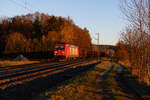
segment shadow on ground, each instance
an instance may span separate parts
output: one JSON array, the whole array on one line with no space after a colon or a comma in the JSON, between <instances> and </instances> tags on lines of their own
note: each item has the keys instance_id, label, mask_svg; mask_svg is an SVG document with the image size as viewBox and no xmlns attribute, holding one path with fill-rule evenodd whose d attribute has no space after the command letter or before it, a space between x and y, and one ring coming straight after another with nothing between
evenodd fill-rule
<instances>
[{"instance_id":1,"label":"shadow on ground","mask_svg":"<svg viewBox=\"0 0 150 100\"><path fill-rule=\"evenodd\" d=\"M137 100L150 100L150 86L145 85L147 84L141 83L140 84L137 80L139 79L137 77L131 76L131 72L130 74L129 72L125 66L123 66L124 70L123 69L123 73L119 74L117 78L118 82L120 83L120 87L122 87L124 91L124 92L128 92L133 94L136 99Z\"/></svg>"},{"instance_id":2,"label":"shadow on ground","mask_svg":"<svg viewBox=\"0 0 150 100\"><path fill-rule=\"evenodd\" d=\"M47 90L48 89L55 87L56 87L66 80L69 79L70 79L80 74L81 73L87 71L85 70L90 70L92 68L97 64L99 63L94 63L96 64L92 64L87 66L78 67L73 69L64 70L66 71L59 73L43 78L36 79L30 82L25 83L20 85L18 85L14 87L10 87L5 90L4 91L0 90L0 100L33 100L31 99L43 92Z\"/></svg>"},{"instance_id":3,"label":"shadow on ground","mask_svg":"<svg viewBox=\"0 0 150 100\"><path fill-rule=\"evenodd\" d=\"M117 66L113 68L109 73L105 74L102 78L102 82L100 84L102 89L99 93L103 98L103 100L150 100L150 87L145 85L146 84L140 84L136 81L137 79L136 77L132 77L128 70L123 66L124 70L123 68L123 73L119 73L118 75L117 70Z\"/></svg>"}]
</instances>

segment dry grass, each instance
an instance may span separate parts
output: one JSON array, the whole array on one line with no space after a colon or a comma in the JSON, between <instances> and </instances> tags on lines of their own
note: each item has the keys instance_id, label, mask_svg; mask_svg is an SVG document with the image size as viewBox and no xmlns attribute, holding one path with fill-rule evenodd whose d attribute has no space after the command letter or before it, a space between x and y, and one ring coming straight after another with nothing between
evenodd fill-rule
<instances>
[{"instance_id":1,"label":"dry grass","mask_svg":"<svg viewBox=\"0 0 150 100\"><path fill-rule=\"evenodd\" d=\"M84 75L82 76L77 77L75 80L70 80L70 82L68 84L59 86L60 87L56 87L58 88L53 90L48 90L44 93L42 93L38 98L37 96L36 100L94 100L95 96L95 94L93 93L97 92L97 86L95 84L96 76L98 73L96 72L95 74L95 71L92 71L88 73L84 73Z\"/></svg>"},{"instance_id":2,"label":"dry grass","mask_svg":"<svg viewBox=\"0 0 150 100\"><path fill-rule=\"evenodd\" d=\"M117 78L117 72L116 72L118 68L118 65L116 64L114 64L114 66L113 70L108 73L104 75L103 81L102 85L101 83L103 89L104 95L103 93L104 100L106 99L107 100L136 100L132 97L134 96L129 93L126 91L130 91L125 88L124 87L124 86L119 83L121 82L118 82L116 78Z\"/></svg>"},{"instance_id":3,"label":"dry grass","mask_svg":"<svg viewBox=\"0 0 150 100\"><path fill-rule=\"evenodd\" d=\"M124 60L126 61L120 61L117 63L124 65L124 66L128 66L129 68L130 64L129 60Z\"/></svg>"},{"instance_id":4,"label":"dry grass","mask_svg":"<svg viewBox=\"0 0 150 100\"><path fill-rule=\"evenodd\" d=\"M51 89L46 91L35 98L35 100L95 100L95 95L100 92L99 90L99 86L100 85L96 84L97 75L98 77L102 71L103 73L103 71L108 68L110 63L107 61L106 61L102 62L103 63L97 65L96 68L93 69L83 73L72 79L66 82L62 83L56 88Z\"/></svg>"},{"instance_id":5,"label":"dry grass","mask_svg":"<svg viewBox=\"0 0 150 100\"><path fill-rule=\"evenodd\" d=\"M104 70L108 69L111 64L111 62L109 61L103 61L102 63L96 66L96 67Z\"/></svg>"},{"instance_id":6,"label":"dry grass","mask_svg":"<svg viewBox=\"0 0 150 100\"><path fill-rule=\"evenodd\" d=\"M23 61L14 61L6 60L2 60L4 61L0 61L0 66L2 67L9 66L13 66L17 65L15 66L20 65L31 64L36 63L40 63L40 61L31 61L27 60Z\"/></svg>"},{"instance_id":7,"label":"dry grass","mask_svg":"<svg viewBox=\"0 0 150 100\"><path fill-rule=\"evenodd\" d=\"M69 69L72 65L72 67L76 67L85 66L90 64L95 63L98 61L94 60L86 63L75 65L77 64L68 65L64 67L63 68L63 69L56 68L44 70L38 71L33 73L25 74L9 78L4 79L0 81L0 84L5 84L4 85L1 85L0 88L1 89L3 90L11 86L14 86L19 84L23 84L23 83L31 81L35 79L40 78L46 77L50 75L62 72L64 72L64 70ZM31 71L36 71L38 69L34 69ZM11 83L6 84L3 83L6 83L9 82ZM24 71L24 72L28 72L29 71ZM30 71L32 70L28 70Z\"/></svg>"}]
</instances>

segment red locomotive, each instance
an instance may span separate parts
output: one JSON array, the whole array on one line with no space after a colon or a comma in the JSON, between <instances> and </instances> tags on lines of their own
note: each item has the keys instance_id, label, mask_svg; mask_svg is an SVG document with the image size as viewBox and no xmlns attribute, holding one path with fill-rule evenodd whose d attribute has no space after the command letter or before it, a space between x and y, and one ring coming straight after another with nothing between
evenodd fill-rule
<instances>
[{"instance_id":1,"label":"red locomotive","mask_svg":"<svg viewBox=\"0 0 150 100\"><path fill-rule=\"evenodd\" d=\"M56 44L55 47L54 52L54 56L58 58L63 58L70 59L79 57L79 48L77 46L68 44Z\"/></svg>"}]
</instances>

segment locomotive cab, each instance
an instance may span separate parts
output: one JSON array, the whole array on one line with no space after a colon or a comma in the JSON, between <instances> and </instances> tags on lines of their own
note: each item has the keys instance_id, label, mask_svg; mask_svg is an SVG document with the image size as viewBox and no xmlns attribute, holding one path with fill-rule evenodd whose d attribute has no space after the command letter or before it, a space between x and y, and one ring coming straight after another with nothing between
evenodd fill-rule
<instances>
[{"instance_id":1,"label":"locomotive cab","mask_svg":"<svg viewBox=\"0 0 150 100\"><path fill-rule=\"evenodd\" d=\"M77 46L68 44L56 44L54 50L54 56L59 59L61 58L70 59L79 57L79 48Z\"/></svg>"},{"instance_id":2,"label":"locomotive cab","mask_svg":"<svg viewBox=\"0 0 150 100\"><path fill-rule=\"evenodd\" d=\"M62 57L60 58L65 57L65 45L61 44L57 44L55 47L54 52L54 56L57 57Z\"/></svg>"}]
</instances>

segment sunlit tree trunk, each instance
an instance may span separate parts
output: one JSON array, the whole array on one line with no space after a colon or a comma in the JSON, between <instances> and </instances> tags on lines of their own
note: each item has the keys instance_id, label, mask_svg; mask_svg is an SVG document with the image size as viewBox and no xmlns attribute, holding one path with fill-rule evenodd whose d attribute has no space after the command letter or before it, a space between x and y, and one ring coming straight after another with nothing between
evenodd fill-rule
<instances>
[{"instance_id":1,"label":"sunlit tree trunk","mask_svg":"<svg viewBox=\"0 0 150 100\"><path fill-rule=\"evenodd\" d=\"M129 56L130 56L129 58L132 68L133 66L132 71L136 70L138 73L139 80L140 82L144 82L149 83L149 77L150 79L149 72L150 74L150 69L148 64L150 55L149 54L150 51L148 47L149 47L150 43L148 42L150 39L149 37L150 33L150 0L120 0L123 2L121 8L125 16L130 23L131 24L129 29L133 30L131 32L130 34L128 30L127 29L125 33L126 34L126 38L125 36L122 38L125 43L127 44L128 48ZM139 41L135 41L136 39ZM133 41L132 39L134 39L134 41ZM133 38L131 39L129 38ZM135 30L137 31L134 31ZM133 49L135 50L132 50Z\"/></svg>"}]
</instances>

